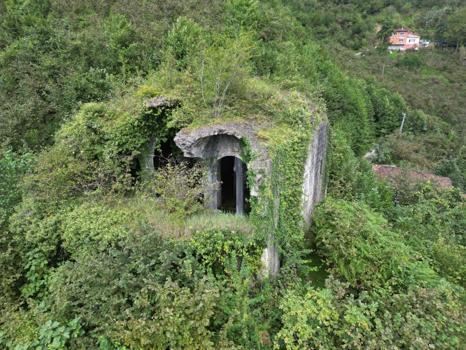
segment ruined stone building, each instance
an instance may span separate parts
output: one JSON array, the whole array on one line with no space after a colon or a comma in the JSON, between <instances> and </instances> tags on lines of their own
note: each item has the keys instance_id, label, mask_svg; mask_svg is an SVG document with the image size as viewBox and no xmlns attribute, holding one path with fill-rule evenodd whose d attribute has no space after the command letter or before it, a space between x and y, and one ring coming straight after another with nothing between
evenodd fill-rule
<instances>
[{"instance_id":1,"label":"ruined stone building","mask_svg":"<svg viewBox=\"0 0 466 350\"><path fill-rule=\"evenodd\" d=\"M209 208L247 216L251 211L260 217L259 222L268 222L267 232L268 237L262 260L268 273L274 276L279 270L279 253L274 239L278 231L282 230L280 225L281 217L288 210L299 210L300 226L304 232L309 227L314 206L323 198L325 191L325 163L327 144L328 123L325 117L312 116L309 112L309 130L308 137L291 142L285 136L282 143L297 143L297 147L302 150L297 178L290 179L300 185L299 192L301 196L298 204L299 208L284 206L287 202L286 191L282 191L279 180L273 180L279 166L275 163L268 140L263 135L271 125L266 126L246 120L237 122L221 122L195 127L184 128L175 135L174 141L185 157L204 163L207 167L208 179L204 197L205 205ZM281 177L287 177L287 168L280 170ZM284 147L283 158L288 158L287 151ZM151 163L153 159L146 159L145 163Z\"/></svg>"}]
</instances>

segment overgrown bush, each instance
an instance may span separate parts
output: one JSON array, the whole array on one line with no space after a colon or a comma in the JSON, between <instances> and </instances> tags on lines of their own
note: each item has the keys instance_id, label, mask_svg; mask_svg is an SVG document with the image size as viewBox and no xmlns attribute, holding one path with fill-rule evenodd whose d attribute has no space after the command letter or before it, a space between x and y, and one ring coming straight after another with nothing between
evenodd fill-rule
<instances>
[{"instance_id":1,"label":"overgrown bush","mask_svg":"<svg viewBox=\"0 0 466 350\"><path fill-rule=\"evenodd\" d=\"M129 235L131 231L131 226L135 224L142 219L138 213L130 209L122 208L121 209L116 206L93 204L86 203L74 209L62 216L60 226L60 238L63 248L69 254L74 255L78 253L82 250L86 250L89 246L93 246L101 250L105 250L110 246L115 244Z\"/></svg>"},{"instance_id":2,"label":"overgrown bush","mask_svg":"<svg viewBox=\"0 0 466 350\"><path fill-rule=\"evenodd\" d=\"M7 151L3 153L0 153L0 230L2 230L5 226L6 221L11 214L15 205L19 203L22 197L21 180L23 176L27 173L33 165L33 156L30 154L26 154L22 155L16 154L11 151Z\"/></svg>"},{"instance_id":3,"label":"overgrown bush","mask_svg":"<svg viewBox=\"0 0 466 350\"><path fill-rule=\"evenodd\" d=\"M177 164L170 162L165 166L157 169L153 177L148 180L147 188L157 199L161 208L167 211L180 221L195 213L199 212L202 208L202 195L207 186L205 179L204 169L198 164L191 167L186 163L181 163Z\"/></svg>"},{"instance_id":4,"label":"overgrown bush","mask_svg":"<svg viewBox=\"0 0 466 350\"><path fill-rule=\"evenodd\" d=\"M392 217L393 227L403 235L404 241L424 257L428 258L432 266L440 275L453 282L465 286L466 272L465 267L465 242L462 231L466 221L464 200L458 190L452 189L439 189L430 184L419 184L399 188L398 198L401 205L397 207Z\"/></svg>"},{"instance_id":5,"label":"overgrown bush","mask_svg":"<svg viewBox=\"0 0 466 350\"><path fill-rule=\"evenodd\" d=\"M327 199L325 203L316 210L314 217L314 233L318 251L324 258L331 272L336 276L349 282L353 288L360 289L385 288L389 287L398 290L404 290L413 285L431 285L439 278L427 263L418 258L398 233L391 231L386 220L380 214L376 214L363 204L353 203L340 200Z\"/></svg>"},{"instance_id":6,"label":"overgrown bush","mask_svg":"<svg viewBox=\"0 0 466 350\"><path fill-rule=\"evenodd\" d=\"M133 168L138 156L145 151L150 138L155 137L156 142L154 147L159 147L166 137L168 131L165 123L169 111L164 107L155 110L146 108L139 97L128 96L120 101L121 105L91 104L84 105L78 114L62 127L57 134L55 145L41 154L31 175L25 179L25 186L30 194L37 199L48 200L52 199L59 200L68 199L83 193L99 191L105 193L113 191L126 191L130 189L133 183Z\"/></svg>"},{"instance_id":7,"label":"overgrown bush","mask_svg":"<svg viewBox=\"0 0 466 350\"><path fill-rule=\"evenodd\" d=\"M323 96L325 100L330 121L337 127L344 132L349 144L356 155L362 155L369 147L374 139L374 128L371 101L367 98L363 82L347 77L338 69L334 65L327 63L322 64L324 78L328 80L324 88Z\"/></svg>"},{"instance_id":8,"label":"overgrown bush","mask_svg":"<svg viewBox=\"0 0 466 350\"><path fill-rule=\"evenodd\" d=\"M298 349L307 348L332 349L339 348L362 349L395 348L413 347L418 348L460 349L465 332L458 292L447 283L443 283L435 288L426 288L414 286L405 293L394 293L389 289L379 289L355 296L345 284L330 280L326 289L319 290L309 287L287 291L280 303L280 307L283 312L283 327L277 335L275 348Z\"/></svg>"},{"instance_id":9,"label":"overgrown bush","mask_svg":"<svg viewBox=\"0 0 466 350\"><path fill-rule=\"evenodd\" d=\"M400 66L405 67L412 70L417 70L421 68L423 64L422 58L418 55L415 53L406 53L408 54L401 55L396 63L397 66Z\"/></svg>"},{"instance_id":10,"label":"overgrown bush","mask_svg":"<svg viewBox=\"0 0 466 350\"><path fill-rule=\"evenodd\" d=\"M456 69L458 57L428 50L387 59L382 42L397 23L411 26L434 21L437 31L456 41L458 16L418 1L406 3L319 1L190 0L176 1L13 0L0 3L0 150L0 171L0 347L8 349L210 349L409 349L460 349L464 340L464 200L458 190L442 192L429 187L401 186L395 190L375 178L369 163L360 158L378 141L378 160L437 170L461 184L464 177L461 137L444 121L462 121L461 69ZM152 177L140 162L166 146L180 128L234 121L252 123L260 129L257 135L270 154L272 171L251 198L252 213L242 219L202 209L202 170L184 164L160 166ZM309 241L303 229L302 206L304 164L316 125L329 119L331 131L327 190L328 200L316 209ZM266 241L278 247L282 265L278 278L266 279L260 259ZM257 160L247 142L242 143L245 163ZM168 102L159 108L148 107L148 99ZM248 181L263 175L249 172Z\"/></svg>"},{"instance_id":11,"label":"overgrown bush","mask_svg":"<svg viewBox=\"0 0 466 350\"><path fill-rule=\"evenodd\" d=\"M195 251L199 261L208 268L217 273L223 274L228 273L227 270L232 267L229 266L232 262L239 266L245 265L255 269L257 271L260 266L260 256L263 250L261 244L252 237L247 237L241 232L211 228L193 234L191 244Z\"/></svg>"},{"instance_id":12,"label":"overgrown bush","mask_svg":"<svg viewBox=\"0 0 466 350\"><path fill-rule=\"evenodd\" d=\"M0 265L3 271L0 277L0 306L2 303L2 299L12 296L15 292L16 284L20 276L20 272L21 258L25 252L22 248L21 240L10 230L8 222L11 215L13 214L15 206L21 202L22 198L22 194L21 181L23 177L30 169L33 165L33 158L31 154L19 155L9 151L0 154Z\"/></svg>"},{"instance_id":13,"label":"overgrown bush","mask_svg":"<svg viewBox=\"0 0 466 350\"><path fill-rule=\"evenodd\" d=\"M394 198L392 189L386 184L377 180L371 168L371 165L365 160L356 157L349 145L343 133L337 128L332 128L330 136L330 140L328 162L329 173L328 182L328 194L336 198L351 200L357 200L365 202L372 208L380 211L384 211L388 210L392 207Z\"/></svg>"},{"instance_id":14,"label":"overgrown bush","mask_svg":"<svg viewBox=\"0 0 466 350\"><path fill-rule=\"evenodd\" d=\"M390 133L394 130L400 128L403 118L403 114L407 114L407 107L405 101L401 96L386 89L377 87L373 85L369 85L367 89L372 106L374 115L373 119L374 119L377 136L385 135Z\"/></svg>"}]
</instances>

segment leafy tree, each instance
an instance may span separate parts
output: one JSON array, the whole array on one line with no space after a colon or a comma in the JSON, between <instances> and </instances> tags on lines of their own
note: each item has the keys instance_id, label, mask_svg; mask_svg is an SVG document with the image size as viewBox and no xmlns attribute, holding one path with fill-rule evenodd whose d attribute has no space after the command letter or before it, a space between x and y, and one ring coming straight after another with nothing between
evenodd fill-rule
<instances>
[{"instance_id":1,"label":"leafy tree","mask_svg":"<svg viewBox=\"0 0 466 350\"><path fill-rule=\"evenodd\" d=\"M455 45L457 49L462 45L466 44L466 7L462 7L462 8L455 11L448 17L447 22L447 28L445 32L445 37L447 40Z\"/></svg>"}]
</instances>

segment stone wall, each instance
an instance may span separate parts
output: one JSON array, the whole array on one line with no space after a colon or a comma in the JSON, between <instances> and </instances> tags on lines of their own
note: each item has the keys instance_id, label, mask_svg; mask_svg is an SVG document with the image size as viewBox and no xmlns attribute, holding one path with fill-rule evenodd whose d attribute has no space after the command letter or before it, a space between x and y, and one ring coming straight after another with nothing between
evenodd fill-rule
<instances>
[{"instance_id":1,"label":"stone wall","mask_svg":"<svg viewBox=\"0 0 466 350\"><path fill-rule=\"evenodd\" d=\"M307 159L305 165L303 184L303 216L305 224L305 229L309 228L311 223L312 213L317 203L321 201L325 194L325 165L328 137L328 123L321 123L314 134L311 142L309 146Z\"/></svg>"},{"instance_id":2,"label":"stone wall","mask_svg":"<svg viewBox=\"0 0 466 350\"><path fill-rule=\"evenodd\" d=\"M206 162L209 172L208 177L212 183L218 179L218 160L227 156L233 156L247 162L248 170L254 174L254 182L251 188L251 196L259 197L259 188L264 179L271 175L271 162L266 146L260 142L257 136L258 126L254 127L245 123L238 124L232 123L228 124L209 125L191 129L183 129L175 136L175 142L182 151L185 157L197 158ZM302 191L303 195L302 206L303 228L308 229L311 223L312 212L318 202L323 199L325 192L325 164L328 136L328 122L321 122L316 128L308 147L307 157L304 168ZM264 268L264 275L273 276L277 274L280 266L279 253L274 241L273 232L277 227L279 218L278 217L279 197L274 199L272 211L274 224L268 235L267 244L262 257ZM212 191L207 193L207 206L214 208L218 207L218 192ZM254 155L251 159L244 159L244 147L246 143Z\"/></svg>"},{"instance_id":3,"label":"stone wall","mask_svg":"<svg viewBox=\"0 0 466 350\"><path fill-rule=\"evenodd\" d=\"M188 128L179 131L175 138L175 142L182 151L185 157L200 159L206 161L209 168L212 172L217 171L209 167L217 160L227 156L233 156L242 160L247 164L248 170L252 172L255 176L255 180L251 188L251 196L257 196L259 187L263 178L269 174L271 165L267 150L259 141L256 134L257 128L245 123L227 123L221 124L208 125L193 129ZM253 159L248 160L244 158L244 151L243 147L247 143L254 155Z\"/></svg>"}]
</instances>

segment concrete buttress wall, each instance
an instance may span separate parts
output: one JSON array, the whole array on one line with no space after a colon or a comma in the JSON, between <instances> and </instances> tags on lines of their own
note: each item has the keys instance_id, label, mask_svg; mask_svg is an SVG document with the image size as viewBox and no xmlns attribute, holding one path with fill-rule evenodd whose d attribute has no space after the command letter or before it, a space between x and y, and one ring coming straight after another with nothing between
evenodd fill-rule
<instances>
[{"instance_id":1,"label":"concrete buttress wall","mask_svg":"<svg viewBox=\"0 0 466 350\"><path fill-rule=\"evenodd\" d=\"M319 125L309 145L308 154L305 165L303 184L303 216L305 224L305 229L309 228L311 223L312 213L317 203L318 203L323 199L325 192L325 165L328 137L328 123L324 122Z\"/></svg>"}]
</instances>

